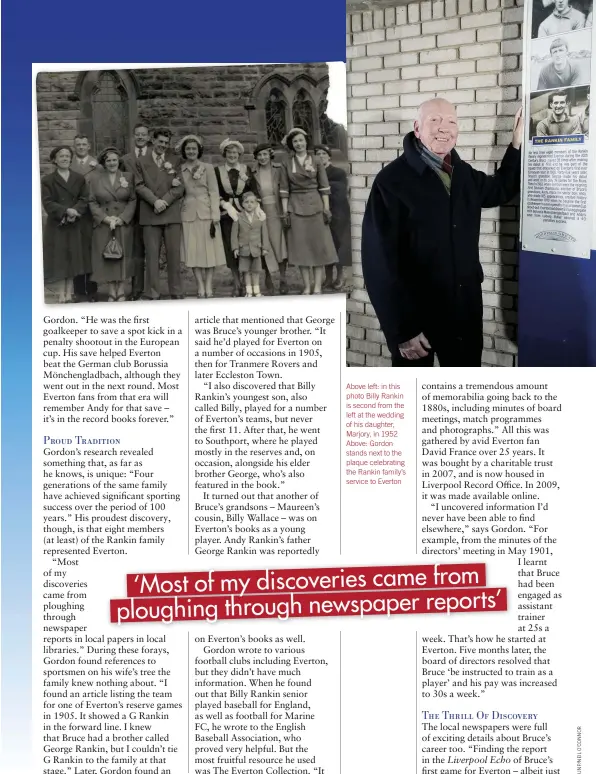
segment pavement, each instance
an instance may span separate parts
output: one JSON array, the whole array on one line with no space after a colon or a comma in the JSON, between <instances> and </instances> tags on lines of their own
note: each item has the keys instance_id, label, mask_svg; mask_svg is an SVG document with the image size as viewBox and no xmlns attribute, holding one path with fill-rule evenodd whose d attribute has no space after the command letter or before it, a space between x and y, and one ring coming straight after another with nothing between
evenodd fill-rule
<instances>
[{"instance_id":1,"label":"pavement","mask_svg":"<svg viewBox=\"0 0 596 774\"><path fill-rule=\"evenodd\" d=\"M213 286L215 298L231 298L234 286L230 270L225 267L215 269ZM296 267L288 267L286 274L286 281L288 288L288 295L302 295L303 286L299 271ZM197 289L195 280L191 270L182 266L183 291L186 298L197 298ZM273 293L265 288L265 274L261 273L261 292L263 296L279 295L279 274L272 275L275 288ZM169 298L167 283L167 276L164 268L162 268L160 279L160 292L165 298ZM97 296L97 302L108 302L108 297L107 285L99 285ZM323 293L348 293L352 287L348 270L348 276L344 288L340 291L325 288ZM45 294L45 302L49 304L57 303L56 295L50 291L46 289ZM130 290L130 283L128 283L127 296Z\"/></svg>"}]
</instances>

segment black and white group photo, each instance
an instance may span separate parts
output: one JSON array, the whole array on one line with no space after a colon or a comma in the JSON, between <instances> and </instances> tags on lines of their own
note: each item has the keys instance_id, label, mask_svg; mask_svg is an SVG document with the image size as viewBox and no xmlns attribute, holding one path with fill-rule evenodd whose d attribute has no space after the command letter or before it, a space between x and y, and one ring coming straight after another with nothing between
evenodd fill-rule
<instances>
[{"instance_id":1,"label":"black and white group photo","mask_svg":"<svg viewBox=\"0 0 596 774\"><path fill-rule=\"evenodd\" d=\"M344 292L350 287L352 257L347 158L345 65L341 63L247 65L39 73L36 85L41 184L45 301L51 303L227 297Z\"/></svg>"}]
</instances>

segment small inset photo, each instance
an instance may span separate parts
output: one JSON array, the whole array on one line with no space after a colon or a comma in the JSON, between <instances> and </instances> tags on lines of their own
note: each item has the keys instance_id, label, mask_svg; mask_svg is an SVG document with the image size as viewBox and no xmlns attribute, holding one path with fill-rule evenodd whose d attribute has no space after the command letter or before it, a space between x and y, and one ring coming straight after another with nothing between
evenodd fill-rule
<instances>
[{"instance_id":1,"label":"small inset photo","mask_svg":"<svg viewBox=\"0 0 596 774\"><path fill-rule=\"evenodd\" d=\"M532 93L530 99L529 138L535 146L543 143L538 138L557 137L569 137L569 142L583 143L589 135L590 86L583 86L575 88L561 89ZM547 140L544 144L550 144Z\"/></svg>"},{"instance_id":2,"label":"small inset photo","mask_svg":"<svg viewBox=\"0 0 596 774\"><path fill-rule=\"evenodd\" d=\"M592 27L593 20L593 0L533 0L531 25L532 29L532 38L539 38L554 37Z\"/></svg>"},{"instance_id":3,"label":"small inset photo","mask_svg":"<svg viewBox=\"0 0 596 774\"><path fill-rule=\"evenodd\" d=\"M530 86L532 92L585 85L589 84L591 79L591 30L586 29L573 34L564 34L553 38L532 40L531 57Z\"/></svg>"}]
</instances>

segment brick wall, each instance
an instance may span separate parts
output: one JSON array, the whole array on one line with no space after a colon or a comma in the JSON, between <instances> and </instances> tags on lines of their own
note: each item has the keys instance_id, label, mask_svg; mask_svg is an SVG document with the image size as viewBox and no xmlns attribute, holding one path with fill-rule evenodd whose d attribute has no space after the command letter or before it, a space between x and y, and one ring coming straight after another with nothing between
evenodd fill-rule
<instances>
[{"instance_id":1,"label":"brick wall","mask_svg":"<svg viewBox=\"0 0 596 774\"><path fill-rule=\"evenodd\" d=\"M521 102L521 72L523 0L437 0L390 7L383 1L377 9L347 13L348 108L349 157L351 164L351 199L354 247L354 288L348 300L348 364L355 366L390 366L389 353L363 284L360 260L360 242L362 217L371 185L377 172L400 153L404 135L411 131L418 105L425 100L440 95L456 104L460 121L460 132L457 148L461 157L491 175L510 141L514 113ZM480 257L484 271L484 366L513 366L516 362L517 256L519 225L519 205L483 210L480 241Z\"/></svg>"}]
</instances>

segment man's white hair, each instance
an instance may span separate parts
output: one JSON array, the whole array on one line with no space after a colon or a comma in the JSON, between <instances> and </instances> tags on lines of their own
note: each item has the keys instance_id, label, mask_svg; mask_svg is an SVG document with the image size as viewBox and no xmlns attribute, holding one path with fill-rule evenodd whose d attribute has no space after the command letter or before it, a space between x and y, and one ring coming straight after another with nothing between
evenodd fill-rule
<instances>
[{"instance_id":1,"label":"man's white hair","mask_svg":"<svg viewBox=\"0 0 596 774\"><path fill-rule=\"evenodd\" d=\"M445 99L441 97L436 97L427 100L422 103L418 108L417 117L416 119L418 123L422 123L425 114L428 110L431 105L436 104L448 105L453 108L454 112L456 110L455 106L452 103Z\"/></svg>"}]
</instances>

